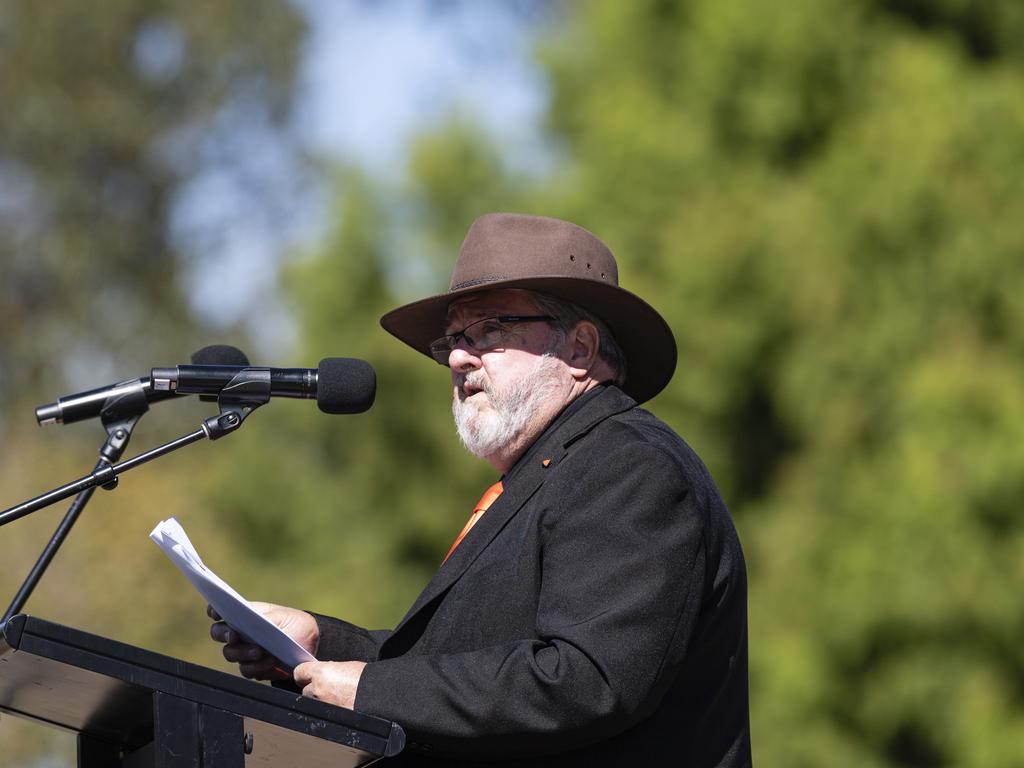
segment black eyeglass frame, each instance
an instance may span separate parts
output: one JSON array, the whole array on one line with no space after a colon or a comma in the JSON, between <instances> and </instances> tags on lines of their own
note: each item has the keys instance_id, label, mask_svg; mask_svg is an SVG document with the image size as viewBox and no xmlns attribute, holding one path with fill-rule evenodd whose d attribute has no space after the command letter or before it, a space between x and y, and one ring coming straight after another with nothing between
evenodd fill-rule
<instances>
[{"instance_id":1,"label":"black eyeglass frame","mask_svg":"<svg viewBox=\"0 0 1024 768\"><path fill-rule=\"evenodd\" d=\"M461 338L465 339L468 345L474 350L482 353L500 348L500 344L489 344L482 347L477 345L466 332L473 327L482 323L495 321L505 324L510 324L530 322L547 322L556 321L556 317L548 315L500 315L480 319L471 323L459 331L439 337L429 344L429 350L433 359L441 365L448 366L449 355Z\"/></svg>"}]
</instances>

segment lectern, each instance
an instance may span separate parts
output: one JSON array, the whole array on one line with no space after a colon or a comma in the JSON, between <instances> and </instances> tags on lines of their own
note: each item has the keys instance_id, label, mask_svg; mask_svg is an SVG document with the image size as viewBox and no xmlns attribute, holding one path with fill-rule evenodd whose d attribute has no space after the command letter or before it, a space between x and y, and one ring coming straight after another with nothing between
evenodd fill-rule
<instances>
[{"instance_id":1,"label":"lectern","mask_svg":"<svg viewBox=\"0 0 1024 768\"><path fill-rule=\"evenodd\" d=\"M33 617L17 614L4 624L0 633L0 710L78 734L78 768L236 768L262 766L334 768L365 765L377 759L397 754L403 748L406 736L398 724L370 716Z\"/></svg>"}]
</instances>

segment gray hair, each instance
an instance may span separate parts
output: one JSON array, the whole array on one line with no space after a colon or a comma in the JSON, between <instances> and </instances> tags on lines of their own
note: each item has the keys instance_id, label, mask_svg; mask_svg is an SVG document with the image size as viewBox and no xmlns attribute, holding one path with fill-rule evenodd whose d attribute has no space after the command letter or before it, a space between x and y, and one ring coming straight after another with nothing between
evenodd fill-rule
<instances>
[{"instance_id":1,"label":"gray hair","mask_svg":"<svg viewBox=\"0 0 1024 768\"><path fill-rule=\"evenodd\" d=\"M572 302L534 291L530 291L532 301L539 312L553 316L552 325L561 336L563 341L566 335L581 321L589 321L595 325L599 333L599 355L614 371L613 383L617 386L622 386L626 380L627 370L626 358L604 321Z\"/></svg>"}]
</instances>

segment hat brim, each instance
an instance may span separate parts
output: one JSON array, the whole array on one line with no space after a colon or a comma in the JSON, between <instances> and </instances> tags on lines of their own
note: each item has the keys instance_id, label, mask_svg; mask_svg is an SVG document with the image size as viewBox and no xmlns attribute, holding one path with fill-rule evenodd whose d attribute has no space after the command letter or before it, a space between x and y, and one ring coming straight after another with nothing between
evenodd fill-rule
<instances>
[{"instance_id":1,"label":"hat brim","mask_svg":"<svg viewBox=\"0 0 1024 768\"><path fill-rule=\"evenodd\" d=\"M527 278L492 281L447 292L404 305L385 314L380 321L382 327L397 338L430 358L429 344L445 332L448 304L462 296L491 290L516 288L531 290L568 300L594 314L606 323L626 358L627 376L622 389L639 403L649 400L661 391L671 379L677 363L677 348L671 329L658 312L637 296L619 287L598 281L560 276L536 276Z\"/></svg>"}]
</instances>

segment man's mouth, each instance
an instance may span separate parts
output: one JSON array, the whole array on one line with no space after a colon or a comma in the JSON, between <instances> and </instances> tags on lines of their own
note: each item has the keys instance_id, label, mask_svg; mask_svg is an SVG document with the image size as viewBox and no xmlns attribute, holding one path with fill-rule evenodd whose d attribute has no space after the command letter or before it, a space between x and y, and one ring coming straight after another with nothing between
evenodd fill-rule
<instances>
[{"instance_id":1,"label":"man's mouth","mask_svg":"<svg viewBox=\"0 0 1024 768\"><path fill-rule=\"evenodd\" d=\"M471 381L464 381L458 387L458 396L461 401L465 401L471 398L475 395L483 393L486 398L486 388L482 383L478 383Z\"/></svg>"}]
</instances>

